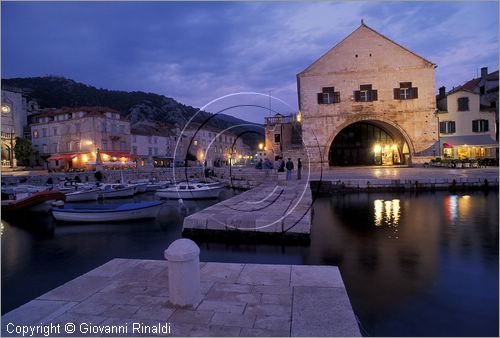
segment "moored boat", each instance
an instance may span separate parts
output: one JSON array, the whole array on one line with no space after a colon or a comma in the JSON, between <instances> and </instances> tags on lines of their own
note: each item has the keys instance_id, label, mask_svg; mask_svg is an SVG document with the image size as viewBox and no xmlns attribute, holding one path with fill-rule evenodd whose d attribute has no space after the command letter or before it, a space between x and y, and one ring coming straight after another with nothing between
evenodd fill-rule
<instances>
[{"instance_id":1,"label":"moored boat","mask_svg":"<svg viewBox=\"0 0 500 338\"><path fill-rule=\"evenodd\" d=\"M36 192L24 198L16 200L10 200L2 201L1 206L2 212L7 213L11 213L25 211L44 203L48 201L59 200L65 200L65 194L55 190L50 191Z\"/></svg>"},{"instance_id":2,"label":"moored boat","mask_svg":"<svg viewBox=\"0 0 500 338\"><path fill-rule=\"evenodd\" d=\"M96 188L95 189L85 190L79 190L72 192L66 193L66 202L70 202L87 201L97 200L102 193L100 189Z\"/></svg>"},{"instance_id":3,"label":"moored boat","mask_svg":"<svg viewBox=\"0 0 500 338\"><path fill-rule=\"evenodd\" d=\"M180 183L176 185L165 189L161 189L157 190L156 195L160 198L170 198L175 199L179 198L184 199L196 199L217 198L224 187L220 186L210 186L206 184L200 183Z\"/></svg>"},{"instance_id":4,"label":"moored boat","mask_svg":"<svg viewBox=\"0 0 500 338\"><path fill-rule=\"evenodd\" d=\"M135 193L135 187L121 184L105 184L99 188L103 191L102 192L103 198L113 198L130 197L134 195Z\"/></svg>"},{"instance_id":5,"label":"moored boat","mask_svg":"<svg viewBox=\"0 0 500 338\"><path fill-rule=\"evenodd\" d=\"M55 219L59 221L76 222L108 222L147 218L156 218L160 209L164 202L158 201L154 201L152 202L129 203L121 204L101 204L97 205L83 204L65 204L64 206L52 209L52 213Z\"/></svg>"}]
</instances>

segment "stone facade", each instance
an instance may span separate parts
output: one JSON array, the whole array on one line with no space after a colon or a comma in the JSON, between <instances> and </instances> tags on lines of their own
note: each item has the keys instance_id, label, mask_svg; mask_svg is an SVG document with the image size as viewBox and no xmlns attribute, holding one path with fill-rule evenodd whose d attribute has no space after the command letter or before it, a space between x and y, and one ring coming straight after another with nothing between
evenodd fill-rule
<instances>
[{"instance_id":1,"label":"stone facade","mask_svg":"<svg viewBox=\"0 0 500 338\"><path fill-rule=\"evenodd\" d=\"M355 31L303 71L297 75L300 111L302 115L302 127L303 139L312 167L328 167L330 149L335 138L341 130L357 122L368 122L383 129L394 138L403 162L407 164L427 162L439 152L435 94L435 65L385 37L362 23ZM396 98L396 90L402 89L404 83L410 83L410 87L419 89L416 97L409 99ZM333 87L337 95L335 103L320 104L318 96L324 89ZM375 92L375 100L363 102L355 91L362 91L368 83Z\"/></svg>"},{"instance_id":2,"label":"stone facade","mask_svg":"<svg viewBox=\"0 0 500 338\"><path fill-rule=\"evenodd\" d=\"M42 157L48 157L49 169L86 168L89 162L95 162L97 149L101 150L102 160L111 162L130 161L131 144L130 139L130 122L122 117L119 112L110 108L100 107L66 107L59 109L50 109L44 110L30 116L31 139L33 145Z\"/></svg>"}]
</instances>

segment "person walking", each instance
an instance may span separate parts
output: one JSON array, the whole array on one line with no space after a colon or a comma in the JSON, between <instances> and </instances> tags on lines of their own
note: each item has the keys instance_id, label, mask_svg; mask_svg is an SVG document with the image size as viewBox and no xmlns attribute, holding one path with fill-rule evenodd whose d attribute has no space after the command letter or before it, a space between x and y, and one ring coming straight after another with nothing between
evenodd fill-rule
<instances>
[{"instance_id":1,"label":"person walking","mask_svg":"<svg viewBox=\"0 0 500 338\"><path fill-rule=\"evenodd\" d=\"M301 179L302 163L300 158L298 158L297 169L297 180L300 180Z\"/></svg>"},{"instance_id":2,"label":"person walking","mask_svg":"<svg viewBox=\"0 0 500 338\"><path fill-rule=\"evenodd\" d=\"M292 170L294 169L294 165L290 158L288 158L288 160L285 165L287 170L286 177L286 181L291 180L292 174Z\"/></svg>"}]
</instances>

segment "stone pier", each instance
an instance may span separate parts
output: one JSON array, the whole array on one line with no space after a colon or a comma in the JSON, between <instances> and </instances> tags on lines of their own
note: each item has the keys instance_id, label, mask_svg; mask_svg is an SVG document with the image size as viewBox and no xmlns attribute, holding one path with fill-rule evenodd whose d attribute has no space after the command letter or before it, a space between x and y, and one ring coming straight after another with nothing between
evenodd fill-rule
<instances>
[{"instance_id":1,"label":"stone pier","mask_svg":"<svg viewBox=\"0 0 500 338\"><path fill-rule=\"evenodd\" d=\"M204 236L211 232L215 236L226 234L249 236L256 235L268 235L275 234L296 237L308 237L311 231L312 195L307 180L300 181L296 180L279 183L273 180L269 180L254 188L189 216L184 219L183 228L183 233L188 235L198 234Z\"/></svg>"},{"instance_id":2,"label":"stone pier","mask_svg":"<svg viewBox=\"0 0 500 338\"><path fill-rule=\"evenodd\" d=\"M181 307L172 305L170 299L168 262L164 261L125 259L115 259L41 296L2 316L2 336L23 336L12 331L17 327L52 325L53 332L48 336L255 336L361 336L359 328L338 268L333 266L309 266L223 263L200 263L201 299L195 306ZM152 332L154 328L168 329L170 333ZM44 336L40 332L33 336ZM134 327L143 331L134 331Z\"/></svg>"}]
</instances>

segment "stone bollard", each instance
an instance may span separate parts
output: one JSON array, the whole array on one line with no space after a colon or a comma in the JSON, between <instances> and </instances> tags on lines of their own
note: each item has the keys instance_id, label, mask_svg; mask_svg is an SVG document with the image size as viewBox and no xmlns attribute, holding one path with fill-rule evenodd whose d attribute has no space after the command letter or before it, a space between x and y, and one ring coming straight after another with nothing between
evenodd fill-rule
<instances>
[{"instance_id":1,"label":"stone bollard","mask_svg":"<svg viewBox=\"0 0 500 338\"><path fill-rule=\"evenodd\" d=\"M196 243L188 239L179 239L175 241L165 250L164 255L168 262L169 294L170 301L173 305L184 306L196 306L201 299L200 284L200 267L199 258L200 250Z\"/></svg>"}]
</instances>

